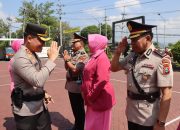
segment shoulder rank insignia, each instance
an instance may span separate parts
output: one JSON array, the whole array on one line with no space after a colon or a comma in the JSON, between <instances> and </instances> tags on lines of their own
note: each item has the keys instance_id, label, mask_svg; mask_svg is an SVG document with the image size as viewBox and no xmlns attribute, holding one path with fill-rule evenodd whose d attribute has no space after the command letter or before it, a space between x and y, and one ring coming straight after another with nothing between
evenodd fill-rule
<instances>
[{"instance_id":1,"label":"shoulder rank insignia","mask_svg":"<svg viewBox=\"0 0 180 130\"><path fill-rule=\"evenodd\" d=\"M151 54L152 50L153 49L149 49L146 53L147 57L148 56Z\"/></svg>"},{"instance_id":2,"label":"shoulder rank insignia","mask_svg":"<svg viewBox=\"0 0 180 130\"><path fill-rule=\"evenodd\" d=\"M159 55L159 56L164 57L168 54L164 53L166 52L159 49L155 49L154 52Z\"/></svg>"}]
</instances>

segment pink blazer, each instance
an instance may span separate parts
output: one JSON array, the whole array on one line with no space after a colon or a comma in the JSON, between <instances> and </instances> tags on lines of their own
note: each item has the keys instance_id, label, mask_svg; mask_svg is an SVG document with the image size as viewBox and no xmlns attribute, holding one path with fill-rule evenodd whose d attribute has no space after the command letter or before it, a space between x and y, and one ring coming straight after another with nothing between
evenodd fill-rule
<instances>
[{"instance_id":1,"label":"pink blazer","mask_svg":"<svg viewBox=\"0 0 180 130\"><path fill-rule=\"evenodd\" d=\"M99 111L104 111L110 109L115 103L115 96L113 87L110 82L110 62L105 52L102 52L101 54L96 57L92 58L91 59L86 65L83 72L83 82L81 88L85 102L85 104L91 106L94 110Z\"/></svg>"}]
</instances>

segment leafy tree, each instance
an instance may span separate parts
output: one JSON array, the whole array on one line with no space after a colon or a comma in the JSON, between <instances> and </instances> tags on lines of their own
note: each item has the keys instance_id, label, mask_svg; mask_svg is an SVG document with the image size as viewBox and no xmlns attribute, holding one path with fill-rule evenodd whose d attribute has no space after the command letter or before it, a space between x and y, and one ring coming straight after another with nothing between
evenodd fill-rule
<instances>
[{"instance_id":1,"label":"leafy tree","mask_svg":"<svg viewBox=\"0 0 180 130\"><path fill-rule=\"evenodd\" d=\"M103 24L101 27L101 34L105 36L106 34L106 25L107 27L107 38L110 39L112 38L112 30L111 26L107 24Z\"/></svg>"},{"instance_id":2,"label":"leafy tree","mask_svg":"<svg viewBox=\"0 0 180 130\"><path fill-rule=\"evenodd\" d=\"M3 19L0 19L0 37L4 37L3 36L7 37L9 31L9 27L7 23L5 23ZM7 46L8 46L8 43L10 42L6 41L0 41L0 49L2 49Z\"/></svg>"},{"instance_id":3,"label":"leafy tree","mask_svg":"<svg viewBox=\"0 0 180 130\"><path fill-rule=\"evenodd\" d=\"M29 1L31 2L27 1L23 1L22 6L19 10L19 18L17 18L17 21L23 23L27 23L29 22L39 24L47 29L49 33L49 36L53 39L51 40L55 40L59 42L60 42L59 33L59 19L52 15L55 13L55 10L51 8L54 6L54 3L50 2L40 3L41 4L36 4L34 0ZM70 34L64 34L63 37L63 43L65 43L66 44L72 35ZM68 23L62 22L62 28L65 29L69 29L71 28ZM18 30L17 30L16 34L17 32L18 37L23 37L23 33L22 28ZM50 42L46 43L46 46L49 46Z\"/></svg>"},{"instance_id":4,"label":"leafy tree","mask_svg":"<svg viewBox=\"0 0 180 130\"><path fill-rule=\"evenodd\" d=\"M81 31L81 35L85 37L89 36L87 35L90 34L96 34L94 33L99 34L99 27L95 26L97 25L92 25L90 26L84 27ZM107 38L110 39L111 39L112 35L112 29L110 25L107 25ZM104 25L101 25L101 34L105 36L106 34L106 24L102 24Z\"/></svg>"},{"instance_id":5,"label":"leafy tree","mask_svg":"<svg viewBox=\"0 0 180 130\"><path fill-rule=\"evenodd\" d=\"M173 55L173 60L178 62L179 64L180 62L180 41L177 42L177 43L173 45L171 51Z\"/></svg>"},{"instance_id":6,"label":"leafy tree","mask_svg":"<svg viewBox=\"0 0 180 130\"><path fill-rule=\"evenodd\" d=\"M173 43L168 43L168 48L172 48L173 47Z\"/></svg>"},{"instance_id":7,"label":"leafy tree","mask_svg":"<svg viewBox=\"0 0 180 130\"><path fill-rule=\"evenodd\" d=\"M24 0L22 4L22 8L21 6L19 10L19 16L21 17L17 18L17 21L23 23L25 20L26 24L28 22L39 24L44 24L48 26L53 24L57 24L57 22L58 22L56 17L55 17L51 15L55 12L52 8L54 5L55 4L51 2L39 3L41 4L36 4L34 0L32 0L29 2L25 0Z\"/></svg>"},{"instance_id":8,"label":"leafy tree","mask_svg":"<svg viewBox=\"0 0 180 130\"><path fill-rule=\"evenodd\" d=\"M51 28L51 30L56 30L58 27L58 19L56 17L52 16L54 12L53 8L52 10L53 4L52 2L40 3L39 5L35 3L35 1L33 0L29 2L27 1L23 1L22 6L19 10L19 17L17 18L17 22L23 23L27 23L29 22L42 25L48 29ZM19 30L17 30L17 34L20 38L21 37L23 36L23 32L22 30L24 25L22 23L22 28Z\"/></svg>"},{"instance_id":9,"label":"leafy tree","mask_svg":"<svg viewBox=\"0 0 180 130\"><path fill-rule=\"evenodd\" d=\"M0 19L0 37L5 36L7 36L7 34L9 31L9 27L7 23L5 23L3 19Z\"/></svg>"},{"instance_id":10,"label":"leafy tree","mask_svg":"<svg viewBox=\"0 0 180 130\"><path fill-rule=\"evenodd\" d=\"M0 49L4 49L5 47L9 46L9 42L7 41L0 41Z\"/></svg>"},{"instance_id":11,"label":"leafy tree","mask_svg":"<svg viewBox=\"0 0 180 130\"><path fill-rule=\"evenodd\" d=\"M90 26L85 27L81 30L81 34L82 36L87 38L88 36L88 34L95 34L99 33L99 30L97 26L96 25L92 25Z\"/></svg>"},{"instance_id":12,"label":"leafy tree","mask_svg":"<svg viewBox=\"0 0 180 130\"><path fill-rule=\"evenodd\" d=\"M69 43L73 36L73 32L71 33L67 33L63 34L63 35L62 38L63 36L62 42L63 40L63 45L67 46L71 43ZM70 30L73 28L71 27L70 27L69 23L65 22L63 22L62 25L62 30Z\"/></svg>"},{"instance_id":13,"label":"leafy tree","mask_svg":"<svg viewBox=\"0 0 180 130\"><path fill-rule=\"evenodd\" d=\"M156 48L160 48L159 43L157 42L153 42L153 43Z\"/></svg>"}]
</instances>

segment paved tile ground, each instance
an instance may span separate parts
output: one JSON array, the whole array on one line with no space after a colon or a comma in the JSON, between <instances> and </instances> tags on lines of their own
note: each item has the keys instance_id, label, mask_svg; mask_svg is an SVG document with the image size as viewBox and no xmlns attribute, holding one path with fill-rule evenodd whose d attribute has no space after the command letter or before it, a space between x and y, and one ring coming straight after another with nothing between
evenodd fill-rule
<instances>
[{"instance_id":1,"label":"paved tile ground","mask_svg":"<svg viewBox=\"0 0 180 130\"><path fill-rule=\"evenodd\" d=\"M53 96L55 103L49 105L49 110L51 115L52 121L52 126L53 130L64 130L73 126L74 119L72 115L70 104L68 98L67 92L64 88L65 80L65 72L62 59L58 59L57 61L57 65L54 72L52 74L45 85L45 89ZM117 102L115 106L113 108L112 121L111 130L127 130L127 126L125 114L126 96L126 77L123 71L122 72L112 73L111 78L111 82L113 83L115 91ZM10 92L9 85L10 81L9 76L7 69L7 62L3 61L0 61L0 97L1 101L0 110L0 130L15 130L15 126L13 116L11 111ZM180 88L179 86L180 82L179 78L180 76L180 72L174 72L174 85L172 101L170 111L168 116L166 130L176 130L178 124L180 120Z\"/></svg>"}]
</instances>

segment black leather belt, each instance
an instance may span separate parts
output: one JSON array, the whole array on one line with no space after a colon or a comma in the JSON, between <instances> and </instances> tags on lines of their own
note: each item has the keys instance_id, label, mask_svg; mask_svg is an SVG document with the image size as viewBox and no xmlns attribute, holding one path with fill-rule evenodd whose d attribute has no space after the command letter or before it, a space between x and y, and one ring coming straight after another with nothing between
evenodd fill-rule
<instances>
[{"instance_id":1,"label":"black leather belt","mask_svg":"<svg viewBox=\"0 0 180 130\"><path fill-rule=\"evenodd\" d=\"M72 77L70 78L66 78L68 82L69 81L77 81L78 79L78 77Z\"/></svg>"},{"instance_id":2,"label":"black leather belt","mask_svg":"<svg viewBox=\"0 0 180 130\"><path fill-rule=\"evenodd\" d=\"M37 101L42 100L45 96L45 92L42 93L34 95L23 95L23 101L29 102L32 101Z\"/></svg>"},{"instance_id":3,"label":"black leather belt","mask_svg":"<svg viewBox=\"0 0 180 130\"><path fill-rule=\"evenodd\" d=\"M156 101L156 99L160 97L160 92L156 92L143 94L137 94L132 92L128 90L127 93L127 94L130 99L137 100L146 100L150 103L152 103Z\"/></svg>"}]
</instances>

